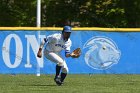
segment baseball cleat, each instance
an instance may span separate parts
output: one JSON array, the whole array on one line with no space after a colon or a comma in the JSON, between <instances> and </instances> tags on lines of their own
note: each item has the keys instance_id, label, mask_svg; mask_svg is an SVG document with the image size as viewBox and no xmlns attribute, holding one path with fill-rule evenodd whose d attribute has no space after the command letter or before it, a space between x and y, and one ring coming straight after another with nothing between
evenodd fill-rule
<instances>
[{"instance_id":1,"label":"baseball cleat","mask_svg":"<svg viewBox=\"0 0 140 93\"><path fill-rule=\"evenodd\" d=\"M63 82L61 82L60 78L54 78L55 83L59 86L63 85Z\"/></svg>"}]
</instances>

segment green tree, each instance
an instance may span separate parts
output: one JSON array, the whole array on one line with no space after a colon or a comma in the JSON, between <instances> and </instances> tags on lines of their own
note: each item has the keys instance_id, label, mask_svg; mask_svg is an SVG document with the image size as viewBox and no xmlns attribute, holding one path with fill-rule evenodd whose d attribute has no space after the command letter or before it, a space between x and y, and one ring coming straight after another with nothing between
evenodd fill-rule
<instances>
[{"instance_id":1,"label":"green tree","mask_svg":"<svg viewBox=\"0 0 140 93\"><path fill-rule=\"evenodd\" d=\"M140 13L140 1L138 0L123 0L125 1L121 1L122 7L124 8L125 12L125 16L128 23L127 22L127 27L140 27L140 15L139 17Z\"/></svg>"},{"instance_id":2,"label":"green tree","mask_svg":"<svg viewBox=\"0 0 140 93\"><path fill-rule=\"evenodd\" d=\"M0 10L0 26L36 26L36 0L1 0L0 3L1 3Z\"/></svg>"},{"instance_id":3,"label":"green tree","mask_svg":"<svg viewBox=\"0 0 140 93\"><path fill-rule=\"evenodd\" d=\"M63 26L67 24L68 25L77 24L82 27L86 27L84 26L91 27L140 27L140 1L138 0L41 0L42 2L42 9L41 7L42 13L41 21L43 27L50 26L62 27ZM36 26L36 6L37 0L0 0L0 26Z\"/></svg>"},{"instance_id":4,"label":"green tree","mask_svg":"<svg viewBox=\"0 0 140 93\"><path fill-rule=\"evenodd\" d=\"M70 20L72 22L79 22L80 24L80 26L86 26L91 27L95 26L100 27L125 27L127 24L127 20L125 20L125 12L123 8L124 7L118 6L120 4L120 0L84 0L80 1L76 0L52 0L54 1L50 1L48 7L47 5L47 10L46 15L48 19L46 20L47 24L47 25L52 26L62 26L63 21L68 20Z\"/></svg>"}]
</instances>

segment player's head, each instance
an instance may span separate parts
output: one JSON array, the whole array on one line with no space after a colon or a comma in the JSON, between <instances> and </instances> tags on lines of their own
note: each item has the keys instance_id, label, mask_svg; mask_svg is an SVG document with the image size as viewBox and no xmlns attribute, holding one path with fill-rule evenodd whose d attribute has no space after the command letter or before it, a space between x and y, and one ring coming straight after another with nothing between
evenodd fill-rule
<instances>
[{"instance_id":1,"label":"player's head","mask_svg":"<svg viewBox=\"0 0 140 93\"><path fill-rule=\"evenodd\" d=\"M71 33L71 27L69 26L65 26L64 25L63 30L62 32L66 32Z\"/></svg>"},{"instance_id":2,"label":"player's head","mask_svg":"<svg viewBox=\"0 0 140 93\"><path fill-rule=\"evenodd\" d=\"M66 39L66 42L69 38L71 33L71 27L69 26L64 26L63 29L62 33L64 38L65 41Z\"/></svg>"}]
</instances>

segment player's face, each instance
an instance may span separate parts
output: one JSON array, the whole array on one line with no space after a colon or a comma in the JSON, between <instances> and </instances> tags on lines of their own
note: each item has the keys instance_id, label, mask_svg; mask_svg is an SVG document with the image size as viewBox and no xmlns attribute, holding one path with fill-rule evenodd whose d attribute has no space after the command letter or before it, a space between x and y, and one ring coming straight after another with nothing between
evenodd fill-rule
<instances>
[{"instance_id":1,"label":"player's face","mask_svg":"<svg viewBox=\"0 0 140 93\"><path fill-rule=\"evenodd\" d=\"M69 32L64 32L63 35L65 41L66 39L66 42L69 38L71 33Z\"/></svg>"}]
</instances>

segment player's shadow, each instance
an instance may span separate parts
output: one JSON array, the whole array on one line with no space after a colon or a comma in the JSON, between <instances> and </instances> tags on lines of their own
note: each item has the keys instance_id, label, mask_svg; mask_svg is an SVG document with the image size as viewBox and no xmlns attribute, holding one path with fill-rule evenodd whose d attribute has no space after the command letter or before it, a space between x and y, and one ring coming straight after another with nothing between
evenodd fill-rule
<instances>
[{"instance_id":1,"label":"player's shadow","mask_svg":"<svg viewBox=\"0 0 140 93\"><path fill-rule=\"evenodd\" d=\"M32 85L35 86L57 86L54 84L45 84L43 85Z\"/></svg>"},{"instance_id":2,"label":"player's shadow","mask_svg":"<svg viewBox=\"0 0 140 93\"><path fill-rule=\"evenodd\" d=\"M45 85L41 84L33 84L31 85L21 85L24 86L43 86L41 87L45 86L43 87L48 86L58 86L54 84L43 84Z\"/></svg>"}]
</instances>

